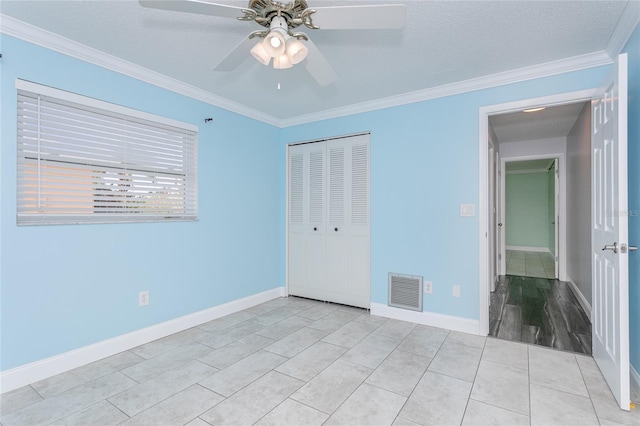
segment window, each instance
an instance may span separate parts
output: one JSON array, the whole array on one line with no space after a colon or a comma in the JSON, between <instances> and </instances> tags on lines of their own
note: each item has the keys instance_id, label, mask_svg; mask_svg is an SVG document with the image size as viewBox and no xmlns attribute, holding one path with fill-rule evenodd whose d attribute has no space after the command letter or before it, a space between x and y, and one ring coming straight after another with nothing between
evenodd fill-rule
<instances>
[{"instance_id":1,"label":"window","mask_svg":"<svg viewBox=\"0 0 640 426\"><path fill-rule=\"evenodd\" d=\"M17 105L17 153L18 157L17 178L17 225L197 220L197 127L105 102L17 79L18 98Z\"/></svg>"}]
</instances>

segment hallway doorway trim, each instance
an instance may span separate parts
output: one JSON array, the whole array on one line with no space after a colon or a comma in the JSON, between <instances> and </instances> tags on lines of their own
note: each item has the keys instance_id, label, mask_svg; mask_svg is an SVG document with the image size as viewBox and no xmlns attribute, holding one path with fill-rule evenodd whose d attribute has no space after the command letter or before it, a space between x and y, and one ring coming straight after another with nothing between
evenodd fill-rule
<instances>
[{"instance_id":1,"label":"hallway doorway trim","mask_svg":"<svg viewBox=\"0 0 640 426\"><path fill-rule=\"evenodd\" d=\"M487 106L479 108L479 198L478 202L479 230L479 335L489 335L489 309L490 299L489 256L490 252L489 241L489 220L491 216L489 212L489 169L488 150L489 146L488 137L489 128L488 124L489 116L499 114L515 112L523 109L541 106L553 106L579 102L590 102L596 92L596 88L585 90L517 101Z\"/></svg>"}]
</instances>

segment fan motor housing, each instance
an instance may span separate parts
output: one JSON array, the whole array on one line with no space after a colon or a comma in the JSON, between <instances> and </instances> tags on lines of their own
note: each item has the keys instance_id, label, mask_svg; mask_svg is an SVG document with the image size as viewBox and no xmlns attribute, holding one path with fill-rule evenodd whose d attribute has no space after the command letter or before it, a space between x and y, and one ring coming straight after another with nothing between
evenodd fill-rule
<instances>
[{"instance_id":1,"label":"fan motor housing","mask_svg":"<svg viewBox=\"0 0 640 426\"><path fill-rule=\"evenodd\" d=\"M308 5L306 0L296 0L291 3L282 3L271 0L250 0L248 7L256 12L258 16L264 18L264 20L257 20L256 22L265 27L269 28L271 20L274 16L282 16L287 22L289 28L295 28L301 25L301 22L294 22L294 18L299 17L303 11L307 9Z\"/></svg>"}]
</instances>

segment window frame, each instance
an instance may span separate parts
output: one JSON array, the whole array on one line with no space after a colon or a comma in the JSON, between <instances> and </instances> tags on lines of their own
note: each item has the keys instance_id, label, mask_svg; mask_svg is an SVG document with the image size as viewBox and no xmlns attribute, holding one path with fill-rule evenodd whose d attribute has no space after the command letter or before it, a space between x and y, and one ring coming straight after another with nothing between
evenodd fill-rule
<instances>
[{"instance_id":1,"label":"window frame","mask_svg":"<svg viewBox=\"0 0 640 426\"><path fill-rule=\"evenodd\" d=\"M192 221L198 221L197 159L198 126L89 97L16 78L17 107L16 116L17 169L16 192L16 222L18 226L33 225L88 224ZM74 142L64 141L63 131L47 129L42 136L40 119L44 116L44 108L40 108L41 97L57 112L66 109L80 113L79 118L91 114L111 126L112 133L104 133L115 142L107 142L110 158L105 162L98 153L91 154L93 148L103 147L97 136L93 139L93 125L89 121L77 121L82 132L82 142L77 145L77 150L86 150L81 154L63 154L61 146L76 148ZM60 191L66 195L51 195L45 199L42 194L55 178L55 185L64 185ZM72 196L74 207L65 207L65 196ZM127 125L126 135L118 134L116 126ZM24 99L37 99L37 110ZM33 117L37 117L37 124L28 123ZM53 129L58 121L49 120ZM133 130L136 137L129 136L129 129ZM151 155L156 149L162 153Z\"/></svg>"}]
</instances>

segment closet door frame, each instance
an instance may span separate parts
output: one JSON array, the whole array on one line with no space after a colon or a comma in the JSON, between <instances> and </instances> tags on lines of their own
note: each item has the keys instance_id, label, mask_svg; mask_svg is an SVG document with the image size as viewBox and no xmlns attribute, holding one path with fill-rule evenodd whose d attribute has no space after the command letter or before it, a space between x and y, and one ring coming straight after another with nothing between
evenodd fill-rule
<instances>
[{"instance_id":1,"label":"closet door frame","mask_svg":"<svg viewBox=\"0 0 640 426\"><path fill-rule=\"evenodd\" d=\"M290 293L290 224L290 196L291 192L290 183L290 152L291 148L297 146L305 144L322 143L326 146L331 141L351 138L361 136L367 136L367 205L367 217L368 221L367 226L367 251L366 255L367 271L366 278L368 285L366 306L362 306L364 303L356 304L368 309L370 305L371 292L370 287L370 231L371 227L370 220L370 208L371 204L370 193L370 178L371 174L370 167L371 150L370 137L370 132L363 132L354 134L345 135L322 139L306 141L288 144L285 153L285 188L286 192L285 197L285 293L288 297ZM325 208L326 212L325 221L325 226L329 228L329 189L327 184L325 195ZM329 170L329 153L327 149L325 156L325 170ZM317 300L327 300L322 297Z\"/></svg>"}]
</instances>

